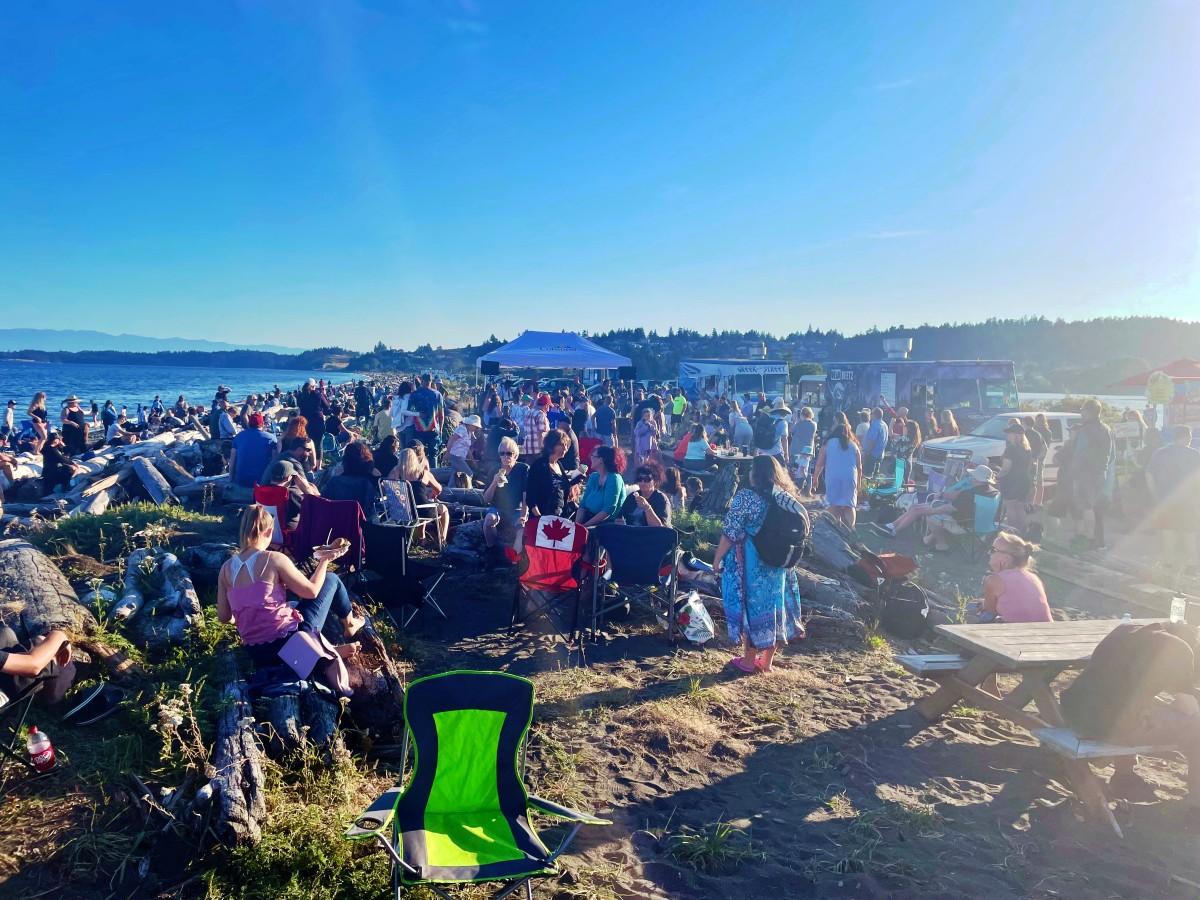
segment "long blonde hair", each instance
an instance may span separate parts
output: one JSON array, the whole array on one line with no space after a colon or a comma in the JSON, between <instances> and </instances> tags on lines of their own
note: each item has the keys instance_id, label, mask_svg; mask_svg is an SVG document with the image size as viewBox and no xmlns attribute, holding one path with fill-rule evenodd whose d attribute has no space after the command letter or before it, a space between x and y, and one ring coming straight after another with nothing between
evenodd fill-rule
<instances>
[{"instance_id":1,"label":"long blonde hair","mask_svg":"<svg viewBox=\"0 0 1200 900\"><path fill-rule=\"evenodd\" d=\"M1025 540L1018 535L1010 532L1003 531L997 532L993 540L993 547L997 546L1013 558L1015 568L1032 569L1032 555L1039 549L1038 545Z\"/></svg>"},{"instance_id":2,"label":"long blonde hair","mask_svg":"<svg viewBox=\"0 0 1200 900\"><path fill-rule=\"evenodd\" d=\"M263 536L272 534L274 527L274 519L269 511L262 505L256 503L248 506L244 511L240 521L238 538L240 551L244 551L251 548L257 540Z\"/></svg>"},{"instance_id":3,"label":"long blonde hair","mask_svg":"<svg viewBox=\"0 0 1200 900\"><path fill-rule=\"evenodd\" d=\"M427 464L414 449L409 448L404 450L400 455L399 466L401 477L407 481L415 481L420 479L424 474Z\"/></svg>"}]
</instances>

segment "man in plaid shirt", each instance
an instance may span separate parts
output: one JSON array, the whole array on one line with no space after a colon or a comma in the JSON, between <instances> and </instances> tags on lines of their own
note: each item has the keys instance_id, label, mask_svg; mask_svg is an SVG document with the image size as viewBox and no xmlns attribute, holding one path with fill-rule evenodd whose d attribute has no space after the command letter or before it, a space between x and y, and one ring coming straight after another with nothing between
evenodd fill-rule
<instances>
[{"instance_id":1,"label":"man in plaid shirt","mask_svg":"<svg viewBox=\"0 0 1200 900\"><path fill-rule=\"evenodd\" d=\"M531 463L542 452L544 437L549 431L549 421L547 415L547 411L550 405L550 398L546 393L540 393L535 402L526 409L523 425L522 460Z\"/></svg>"}]
</instances>

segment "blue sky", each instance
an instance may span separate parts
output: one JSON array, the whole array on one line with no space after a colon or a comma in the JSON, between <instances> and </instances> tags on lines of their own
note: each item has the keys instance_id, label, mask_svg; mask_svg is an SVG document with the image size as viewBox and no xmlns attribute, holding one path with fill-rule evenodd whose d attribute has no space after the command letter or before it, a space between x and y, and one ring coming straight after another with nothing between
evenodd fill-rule
<instances>
[{"instance_id":1,"label":"blue sky","mask_svg":"<svg viewBox=\"0 0 1200 900\"><path fill-rule=\"evenodd\" d=\"M776 332L1037 314L1069 318L1138 313L1200 318L1200 13L1193 0L899 3L341 2L337 0L98 4L6 4L0 14L0 299L5 327L72 327L298 345L458 345L529 328L756 327Z\"/></svg>"}]
</instances>

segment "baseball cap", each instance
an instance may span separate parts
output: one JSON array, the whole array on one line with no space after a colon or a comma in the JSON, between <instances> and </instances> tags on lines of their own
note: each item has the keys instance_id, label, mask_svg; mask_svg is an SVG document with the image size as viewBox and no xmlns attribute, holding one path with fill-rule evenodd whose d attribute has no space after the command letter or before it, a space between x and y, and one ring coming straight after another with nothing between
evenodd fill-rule
<instances>
[{"instance_id":1,"label":"baseball cap","mask_svg":"<svg viewBox=\"0 0 1200 900\"><path fill-rule=\"evenodd\" d=\"M248 418L249 426L254 427L261 428L265 421L263 415L259 413L252 413Z\"/></svg>"}]
</instances>

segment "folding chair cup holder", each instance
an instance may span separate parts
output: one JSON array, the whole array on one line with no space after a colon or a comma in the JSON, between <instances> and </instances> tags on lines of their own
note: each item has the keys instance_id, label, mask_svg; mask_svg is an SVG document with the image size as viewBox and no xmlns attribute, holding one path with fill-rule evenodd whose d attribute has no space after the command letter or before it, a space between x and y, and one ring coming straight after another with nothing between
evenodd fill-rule
<instances>
[{"instance_id":1,"label":"folding chair cup holder","mask_svg":"<svg viewBox=\"0 0 1200 900\"><path fill-rule=\"evenodd\" d=\"M495 898L504 898L523 888L530 898L532 880L557 875L555 860L568 848L581 826L612 824L606 820L528 795L524 783L524 750L533 718L533 683L527 679L501 672L452 671L415 680L405 694L404 717L406 730L404 771L409 740L414 747L413 766L406 784L388 789L345 832L346 839L375 841L391 858L394 896L401 899L404 889L423 884L441 898L450 897L442 885L496 883ZM528 818L529 810L565 821L569 830L555 850L550 851Z\"/></svg>"}]
</instances>

